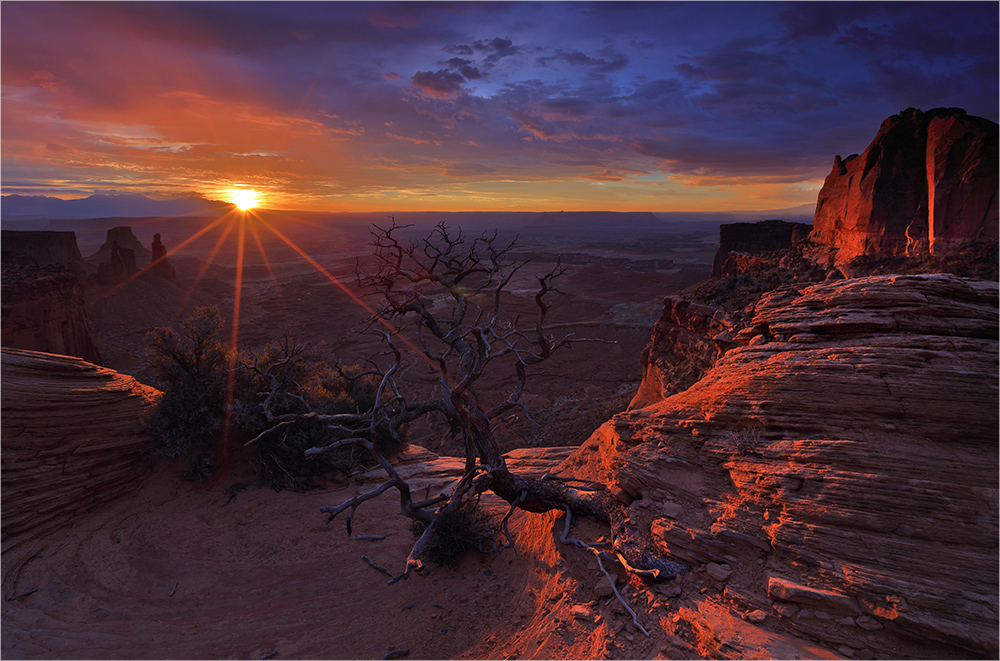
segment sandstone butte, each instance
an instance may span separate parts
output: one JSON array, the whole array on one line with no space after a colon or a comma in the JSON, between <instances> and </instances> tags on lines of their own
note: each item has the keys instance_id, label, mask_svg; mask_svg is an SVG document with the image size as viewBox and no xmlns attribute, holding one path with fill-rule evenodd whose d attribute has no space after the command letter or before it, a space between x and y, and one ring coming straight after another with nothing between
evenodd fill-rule
<instances>
[{"instance_id":1,"label":"sandstone butte","mask_svg":"<svg viewBox=\"0 0 1000 661\"><path fill-rule=\"evenodd\" d=\"M83 287L94 284L116 284L135 277L137 255L141 266L149 266L151 253L158 261L140 275L146 278L176 279L175 269L169 262L159 234L155 235L151 251L140 245L129 226L110 228L105 245L87 261L82 258L74 232L3 230L2 337L3 346L75 356L96 364L102 364L102 358L90 333Z\"/></svg>"},{"instance_id":2,"label":"sandstone butte","mask_svg":"<svg viewBox=\"0 0 1000 661\"><path fill-rule=\"evenodd\" d=\"M731 656L994 658L997 653L998 284L934 274L847 279L772 291L757 302L750 323L735 331L707 308L668 302L648 355L690 356L687 388L647 365L642 400L601 427L578 449L517 450L512 464L536 473L553 470L608 482L630 503L632 523L650 532L658 552L688 563L692 571L665 585L620 584L654 634L648 644L598 590L596 570L558 543L562 516L518 514L513 518L520 555L488 565L496 577L467 563L446 597L477 605L467 636L447 645L434 637L413 658L449 656L666 656L719 655L720 647L704 646L704 624L685 629L679 624L710 621ZM311 521L320 496L287 495L276 515L262 495L237 510L218 510L223 493L181 489L161 476L146 481L138 418L156 393L125 376L71 358L5 349L3 353L4 652L88 656L76 648L86 638L97 655L129 656L159 631L177 655L223 655L245 641L246 653L270 653L259 637L296 631L298 656L328 656L334 639L366 659L371 629L339 608L342 626L357 626L355 648L323 609L294 610L292 593L309 603L339 595L370 623L385 604L423 603L444 588L430 577L414 576L396 593L374 584L355 594L375 570L351 569L363 549ZM420 488L439 488L457 477L461 462L413 449L405 471ZM388 498L372 509L392 545L378 558L388 564L403 557L410 541ZM196 582L198 601L170 600L180 581ZM23 594L35 583L54 594L77 594L74 602ZM60 548L69 543L75 570L54 558L32 561ZM287 587L252 573L264 561ZM249 610L245 621L223 616L237 604ZM332 562L344 569L346 580L321 571ZM496 607L523 615L500 622ZM154 508L141 494L157 494Z\"/></svg>"},{"instance_id":3,"label":"sandstone butte","mask_svg":"<svg viewBox=\"0 0 1000 661\"><path fill-rule=\"evenodd\" d=\"M838 264L867 253L899 254L926 251L936 253L959 247L969 240L996 240L998 236L998 192L1000 164L997 123L968 115L961 109L938 108L925 112L911 108L885 120L871 144L859 155L837 157L818 197L811 240L832 250Z\"/></svg>"}]
</instances>

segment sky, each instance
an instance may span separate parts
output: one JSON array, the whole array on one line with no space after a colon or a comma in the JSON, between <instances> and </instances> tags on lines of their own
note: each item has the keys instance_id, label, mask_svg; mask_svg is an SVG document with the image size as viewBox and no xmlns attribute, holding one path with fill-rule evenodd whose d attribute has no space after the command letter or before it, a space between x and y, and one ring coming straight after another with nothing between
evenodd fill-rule
<instances>
[{"instance_id":1,"label":"sky","mask_svg":"<svg viewBox=\"0 0 1000 661\"><path fill-rule=\"evenodd\" d=\"M269 208L336 211L581 210L704 211L778 209L813 203L834 158L864 151L885 118L908 108L957 107L997 122L1000 109L1000 35L998 3L544 2L433 3L153 2L5 2L0 5L0 157L2 193L80 198L95 193L124 192L167 198L193 194L229 201L233 190L252 189Z\"/></svg>"}]
</instances>

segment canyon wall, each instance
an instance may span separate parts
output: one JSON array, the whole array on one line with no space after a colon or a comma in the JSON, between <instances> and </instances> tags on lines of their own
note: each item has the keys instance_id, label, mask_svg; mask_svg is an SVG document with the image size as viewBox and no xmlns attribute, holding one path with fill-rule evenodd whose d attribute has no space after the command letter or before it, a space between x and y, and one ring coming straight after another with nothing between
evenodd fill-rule
<instances>
[{"instance_id":1,"label":"canyon wall","mask_svg":"<svg viewBox=\"0 0 1000 661\"><path fill-rule=\"evenodd\" d=\"M102 362L89 330L83 292L75 274L59 266L42 267L3 265L2 296L2 346L76 356L95 363Z\"/></svg>"},{"instance_id":2,"label":"canyon wall","mask_svg":"<svg viewBox=\"0 0 1000 661\"><path fill-rule=\"evenodd\" d=\"M75 233L64 231L31 231L1 230L0 235L0 245L2 245L2 262L36 266L47 266L60 265L66 267L80 277L93 272L95 268L83 259L79 250Z\"/></svg>"},{"instance_id":3,"label":"canyon wall","mask_svg":"<svg viewBox=\"0 0 1000 661\"><path fill-rule=\"evenodd\" d=\"M94 365L74 357L4 348L2 352L2 466L2 534L5 548L10 537L25 535L36 536L66 525L98 505L140 486L148 474L152 464L148 450L151 441L142 418L158 398L158 391L117 372Z\"/></svg>"},{"instance_id":4,"label":"canyon wall","mask_svg":"<svg viewBox=\"0 0 1000 661\"><path fill-rule=\"evenodd\" d=\"M996 658L998 651L998 417L998 283L936 275L878 276L780 288L761 297L748 324L735 334L741 345L723 352L693 386L618 415L597 431L565 464L579 477L603 480L631 500L632 522L647 529L662 553L691 564L702 594L718 593L720 600L753 622L771 621L854 658ZM697 310L704 337L699 343L682 332L660 332L650 352L692 354L692 362L711 359L710 310ZM670 300L663 317L682 321ZM674 594L694 586L681 580Z\"/></svg>"},{"instance_id":5,"label":"canyon wall","mask_svg":"<svg viewBox=\"0 0 1000 661\"><path fill-rule=\"evenodd\" d=\"M654 325L651 341L644 349L640 359L643 369L643 377L638 391L629 405L629 409L642 408L687 388L700 379L724 352L737 345L732 334L734 323L728 314L716 308L674 297L666 297L660 319Z\"/></svg>"},{"instance_id":6,"label":"canyon wall","mask_svg":"<svg viewBox=\"0 0 1000 661\"><path fill-rule=\"evenodd\" d=\"M719 247L713 262L712 275L716 277L723 275L726 263L731 253L736 252L753 254L785 249L804 240L813 228L809 224L777 220L766 220L753 223L732 223L720 225L720 238Z\"/></svg>"},{"instance_id":7,"label":"canyon wall","mask_svg":"<svg viewBox=\"0 0 1000 661\"><path fill-rule=\"evenodd\" d=\"M837 263L868 253L897 254L936 253L974 240L997 241L1000 222L997 194L1000 183L1000 153L998 125L990 120L969 116L963 110L941 108L924 112L911 108L885 120L871 144L862 154L835 158L833 168L818 196L811 242L833 249Z\"/></svg>"}]
</instances>

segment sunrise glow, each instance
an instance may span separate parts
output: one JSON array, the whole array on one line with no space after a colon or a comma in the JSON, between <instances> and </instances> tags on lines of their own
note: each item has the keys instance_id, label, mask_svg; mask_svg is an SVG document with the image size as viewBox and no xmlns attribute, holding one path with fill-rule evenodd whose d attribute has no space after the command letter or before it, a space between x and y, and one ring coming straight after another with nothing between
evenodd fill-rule
<instances>
[{"instance_id":1,"label":"sunrise glow","mask_svg":"<svg viewBox=\"0 0 1000 661\"><path fill-rule=\"evenodd\" d=\"M254 208L259 204L257 192L252 190L236 190L232 192L231 201L234 204L240 209L245 211Z\"/></svg>"},{"instance_id":2,"label":"sunrise glow","mask_svg":"<svg viewBox=\"0 0 1000 661\"><path fill-rule=\"evenodd\" d=\"M196 196L248 208L344 212L605 210L618 211L709 211L789 208L813 203L835 155L857 153L871 140L866 128L907 107L962 107L975 116L996 119L997 14L985 3L919 3L898 14L895 3L821 4L809 11L793 4L760 2L726 5L726 21L700 3L405 3L405 18L389 21L376 3L215 3L2 3L4 193L76 199L125 192L162 198ZM949 43L946 57L929 35L900 38L914 25L933 26Z\"/></svg>"}]
</instances>

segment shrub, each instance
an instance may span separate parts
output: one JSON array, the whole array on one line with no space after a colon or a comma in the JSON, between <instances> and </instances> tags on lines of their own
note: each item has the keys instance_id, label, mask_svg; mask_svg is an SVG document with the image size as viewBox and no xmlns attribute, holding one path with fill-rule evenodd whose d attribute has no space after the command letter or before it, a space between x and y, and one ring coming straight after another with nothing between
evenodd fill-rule
<instances>
[{"instance_id":1,"label":"shrub","mask_svg":"<svg viewBox=\"0 0 1000 661\"><path fill-rule=\"evenodd\" d=\"M164 393L148 420L158 454L173 458L194 452L187 478L200 481L212 473L217 462L210 451L217 445L225 419L230 359L238 366L232 376L230 437L241 442L255 437L272 426L262 407L268 397L272 415L313 411L322 414L367 412L373 406L380 375L356 366L331 366L306 359L304 348L286 337L266 346L257 354L233 356L219 337L224 321L215 308L202 308L182 324L179 333L167 328L156 328L146 336L147 358ZM318 421L302 421L261 438L255 445L262 472L275 489L308 490L339 474L351 471L367 454L362 446L352 446L314 457L305 457L306 449L323 446L352 435L347 430L337 429ZM408 441L405 432L394 434L384 427L376 429L374 445L385 456L402 449Z\"/></svg>"},{"instance_id":2,"label":"shrub","mask_svg":"<svg viewBox=\"0 0 1000 661\"><path fill-rule=\"evenodd\" d=\"M331 414L365 412L373 406L379 377L356 365L331 367L324 363L307 361L304 348L286 337L269 345L250 360L244 359L244 367L237 375L233 419L250 439L271 427L262 406L269 396L272 415L312 412ZM347 430L337 429L319 421L303 421L263 437L256 442L257 454L264 473L275 489L309 490L338 474L347 473L368 455L362 446L348 446L334 452L307 458L304 453L309 448L326 445L352 435ZM392 454L406 445L406 436L394 437L384 429L375 433L374 446L384 455Z\"/></svg>"},{"instance_id":3,"label":"shrub","mask_svg":"<svg viewBox=\"0 0 1000 661\"><path fill-rule=\"evenodd\" d=\"M423 551L424 557L440 566L452 567L456 565L462 554L470 550L488 551L493 549L496 545L495 541L499 530L491 515L478 507L477 501L468 501L448 517L440 521ZM409 527L417 539L426 530L427 524L414 520Z\"/></svg>"},{"instance_id":4,"label":"shrub","mask_svg":"<svg viewBox=\"0 0 1000 661\"><path fill-rule=\"evenodd\" d=\"M228 354L218 335L224 321L216 308L202 308L183 323L179 333L167 328L157 328L149 332L145 338L147 359L154 371L163 395L150 415L148 422L156 444L156 453L169 457L178 457L192 450L209 452L223 421L228 362ZM203 461L199 473L206 471L207 462Z\"/></svg>"},{"instance_id":5,"label":"shrub","mask_svg":"<svg viewBox=\"0 0 1000 661\"><path fill-rule=\"evenodd\" d=\"M737 431L733 431L728 434L728 440L735 445L737 452L742 455L746 455L754 453L761 438L761 429L756 427L742 429Z\"/></svg>"}]
</instances>

